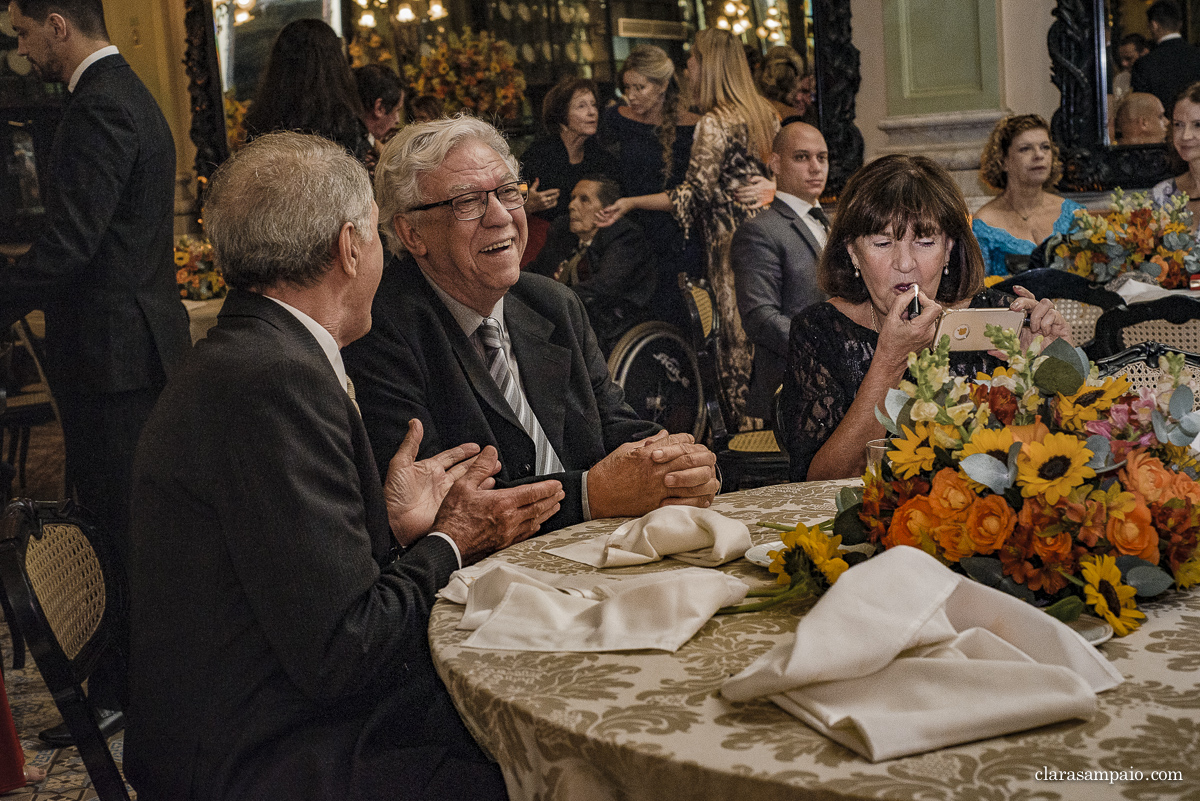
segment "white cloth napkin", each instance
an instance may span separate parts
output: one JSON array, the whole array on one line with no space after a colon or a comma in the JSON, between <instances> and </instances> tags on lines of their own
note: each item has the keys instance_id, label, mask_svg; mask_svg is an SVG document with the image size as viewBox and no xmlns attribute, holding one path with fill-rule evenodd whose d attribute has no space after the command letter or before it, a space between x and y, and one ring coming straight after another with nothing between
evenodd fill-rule
<instances>
[{"instance_id":1,"label":"white cloth napkin","mask_svg":"<svg viewBox=\"0 0 1200 801\"><path fill-rule=\"evenodd\" d=\"M610 583L619 579L593 573L587 574L563 574L547 572L506 563L504 567L509 571L527 577L528 582L547 586L581 597L597 598L594 587L602 584ZM467 604L469 589L476 579L499 565L493 562L481 562L453 572L446 586L437 593L438 597L457 604Z\"/></svg>"},{"instance_id":2,"label":"white cloth napkin","mask_svg":"<svg viewBox=\"0 0 1200 801\"><path fill-rule=\"evenodd\" d=\"M748 587L744 583L721 572L697 568L686 568L615 580L592 576L595 583L585 596L570 594L539 580L535 573L501 563L476 578L469 587L465 613L459 628L475 629L464 645L487 649L541 651L616 651L646 649L674 651L694 635L719 607L743 601Z\"/></svg>"},{"instance_id":3,"label":"white cloth napkin","mask_svg":"<svg viewBox=\"0 0 1200 801\"><path fill-rule=\"evenodd\" d=\"M748 527L740 521L728 518L713 510L686 506L667 506L652 511L642 517L624 523L611 534L546 550L552 554L596 567L622 567L648 563L670 556L693 565L711 568L742 557L751 546Z\"/></svg>"},{"instance_id":4,"label":"white cloth napkin","mask_svg":"<svg viewBox=\"0 0 1200 801\"><path fill-rule=\"evenodd\" d=\"M1033 606L956 574L919 549L898 546L847 571L800 622L794 634L723 685L722 694L734 701L766 696L813 728L874 762L1024 730L1072 718L1090 719L1096 709L1096 693L1113 688L1123 681L1120 673L1076 632Z\"/></svg>"}]
</instances>

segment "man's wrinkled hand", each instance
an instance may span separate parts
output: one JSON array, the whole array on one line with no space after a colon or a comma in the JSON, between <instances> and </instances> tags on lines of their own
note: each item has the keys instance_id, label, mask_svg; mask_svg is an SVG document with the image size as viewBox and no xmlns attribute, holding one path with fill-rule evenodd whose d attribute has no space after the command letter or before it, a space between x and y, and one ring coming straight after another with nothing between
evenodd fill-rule
<instances>
[{"instance_id":1,"label":"man's wrinkled hand","mask_svg":"<svg viewBox=\"0 0 1200 801\"><path fill-rule=\"evenodd\" d=\"M662 505L679 504L708 507L719 488L715 472L716 456L704 446L695 443L690 434L668 434L661 432L645 440L621 446L595 465L588 473L588 503L593 518L630 516L640 516Z\"/></svg>"},{"instance_id":2,"label":"man's wrinkled hand","mask_svg":"<svg viewBox=\"0 0 1200 801\"><path fill-rule=\"evenodd\" d=\"M549 480L503 489L491 489L494 483L492 476L500 469L496 450L488 445L474 460L463 476L455 482L446 495L431 528L445 534L455 541L466 565L479 560L489 554L532 536L546 520L558 511L565 494L559 481Z\"/></svg>"},{"instance_id":3,"label":"man's wrinkled hand","mask_svg":"<svg viewBox=\"0 0 1200 801\"><path fill-rule=\"evenodd\" d=\"M425 460L416 460L423 434L423 427L419 419L413 418L409 423L408 433L390 462L384 486L384 496L393 535L400 544L406 547L420 537L429 532L444 498L456 480L464 476L480 449L477 444L467 443L440 453Z\"/></svg>"}]
</instances>

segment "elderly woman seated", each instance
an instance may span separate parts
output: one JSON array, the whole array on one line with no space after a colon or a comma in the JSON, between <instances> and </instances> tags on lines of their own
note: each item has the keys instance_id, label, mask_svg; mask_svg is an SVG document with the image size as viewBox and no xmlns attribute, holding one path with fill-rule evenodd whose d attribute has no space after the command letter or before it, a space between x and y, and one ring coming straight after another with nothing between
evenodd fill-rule
<instances>
[{"instance_id":1,"label":"elderly woman seated","mask_svg":"<svg viewBox=\"0 0 1200 801\"><path fill-rule=\"evenodd\" d=\"M887 435L873 410L906 375L908 353L932 346L942 310L972 307L1008 308L1028 313L1029 327L1021 335L1023 345L1038 333L1050 338L1069 336L1069 326L1048 300L1039 301L1021 287L1017 298L983 288L984 267L980 249L969 228L967 206L952 177L941 166L924 157L893 155L876 160L859 171L847 183L818 268L818 282L832 298L795 316L790 333L788 369L783 386L780 419L790 457L790 471L793 481L852 477L865 471L865 443ZM968 377L997 366L997 357L981 351L951 352L951 372ZM907 310L915 295L921 310L914 318Z\"/></svg>"}]
</instances>

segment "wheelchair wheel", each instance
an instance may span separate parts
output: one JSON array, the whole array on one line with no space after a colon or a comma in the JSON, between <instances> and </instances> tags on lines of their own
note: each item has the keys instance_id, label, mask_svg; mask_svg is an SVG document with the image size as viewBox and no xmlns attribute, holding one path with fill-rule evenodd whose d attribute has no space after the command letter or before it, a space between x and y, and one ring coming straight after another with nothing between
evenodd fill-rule
<instances>
[{"instance_id":1,"label":"wheelchair wheel","mask_svg":"<svg viewBox=\"0 0 1200 801\"><path fill-rule=\"evenodd\" d=\"M672 433L690 433L699 440L705 427L699 369L694 351L677 328L662 321L650 321L635 326L618 341L609 357L608 366L613 379L624 391L626 401L642 419L656 422Z\"/></svg>"}]
</instances>

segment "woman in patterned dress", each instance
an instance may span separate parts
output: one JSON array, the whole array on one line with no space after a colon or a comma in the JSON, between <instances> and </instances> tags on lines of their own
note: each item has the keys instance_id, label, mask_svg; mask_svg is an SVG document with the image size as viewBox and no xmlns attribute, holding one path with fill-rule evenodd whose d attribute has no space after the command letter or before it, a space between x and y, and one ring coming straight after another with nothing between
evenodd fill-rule
<instances>
[{"instance_id":1,"label":"woman in patterned dress","mask_svg":"<svg viewBox=\"0 0 1200 801\"><path fill-rule=\"evenodd\" d=\"M706 246L707 274L716 296L722 324L718 350L721 390L733 418L727 424L734 431L744 426L752 353L738 313L729 255L731 241L737 226L771 204L775 185L766 166L780 121L769 103L757 94L740 40L729 32L715 28L698 31L686 66L695 104L703 114L696 127L687 174L680 185L666 192L620 199L600 212L600 225L610 225L631 210L671 211L686 235L699 226Z\"/></svg>"}]
</instances>

